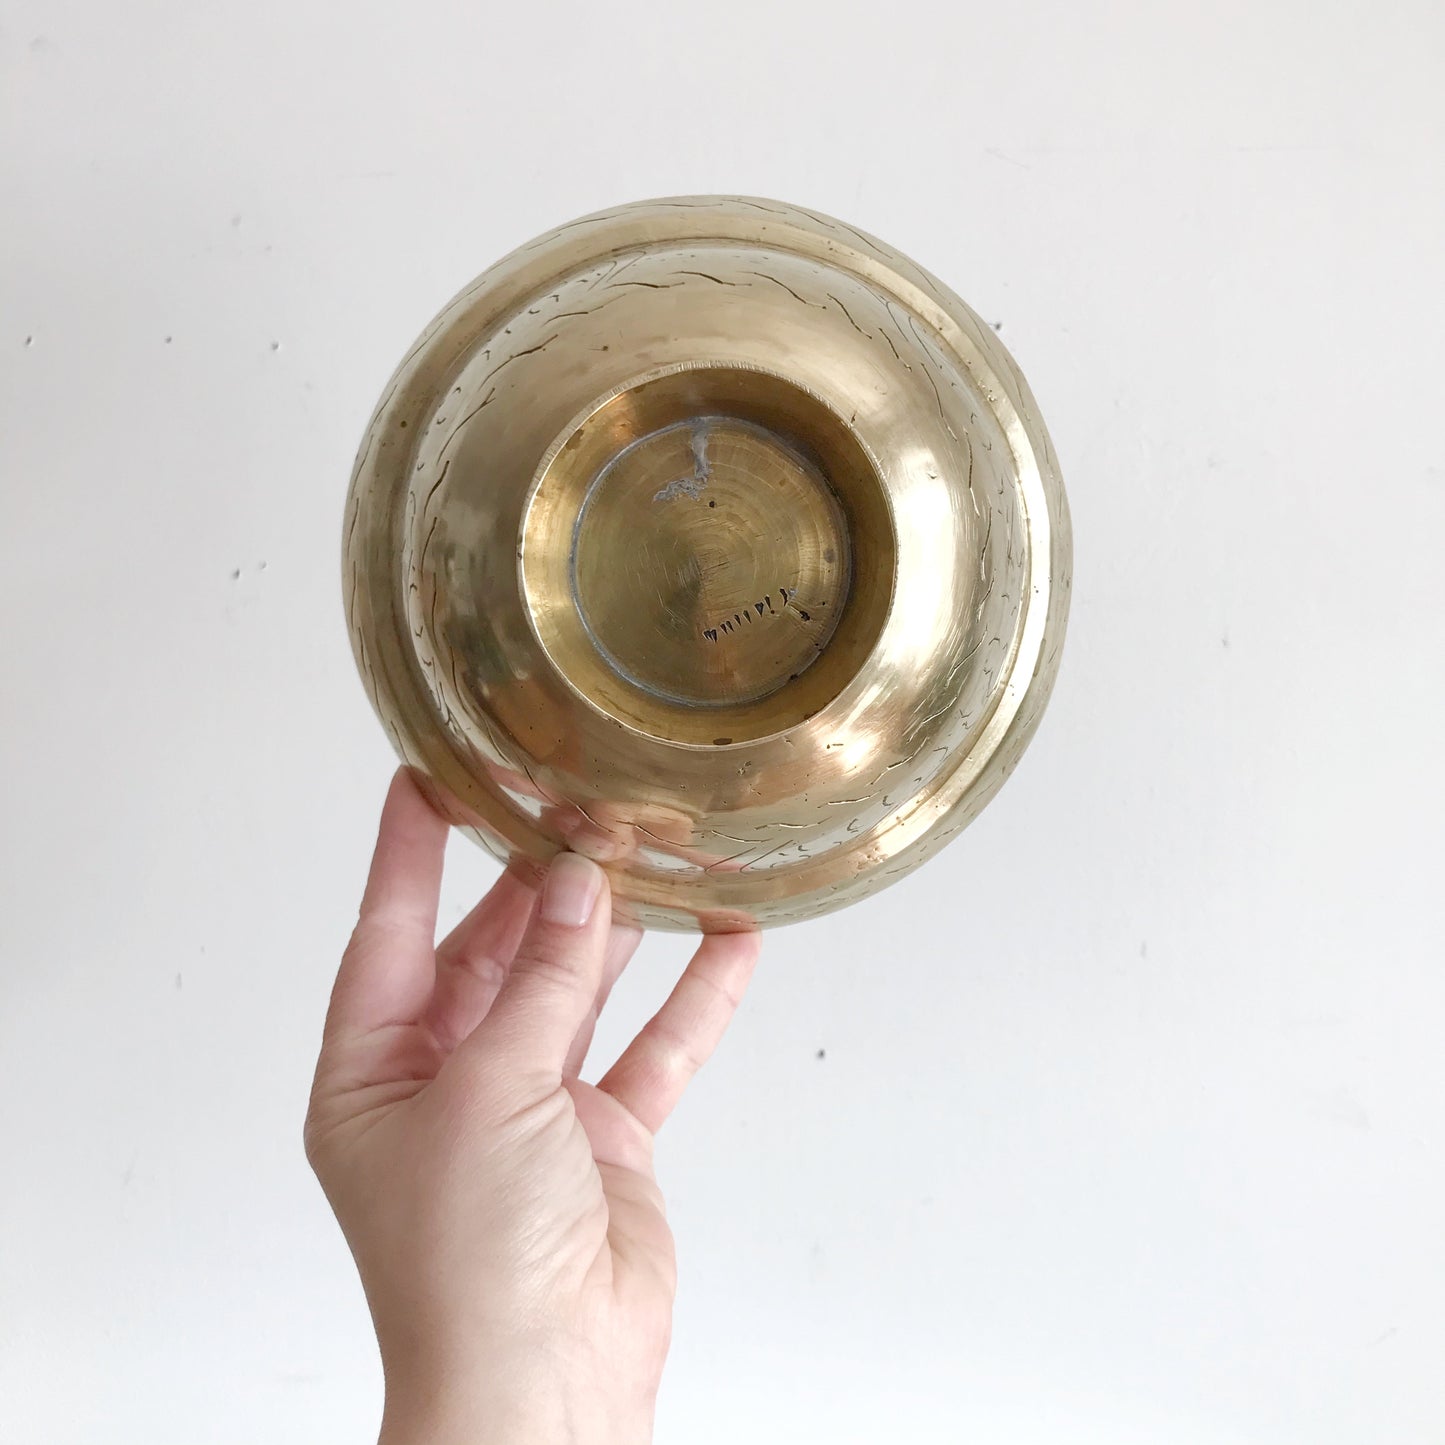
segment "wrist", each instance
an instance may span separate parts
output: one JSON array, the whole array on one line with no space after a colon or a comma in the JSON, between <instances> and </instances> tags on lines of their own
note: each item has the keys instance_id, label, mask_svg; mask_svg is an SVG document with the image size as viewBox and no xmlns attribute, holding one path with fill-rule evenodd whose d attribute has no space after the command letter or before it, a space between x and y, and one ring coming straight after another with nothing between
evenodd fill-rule
<instances>
[{"instance_id":1,"label":"wrist","mask_svg":"<svg viewBox=\"0 0 1445 1445\"><path fill-rule=\"evenodd\" d=\"M593 1388L575 1379L543 1379L525 1367L502 1376L490 1368L432 1384L388 1380L379 1445L649 1445L652 1440L652 1406L630 1406L618 1400L607 1387Z\"/></svg>"},{"instance_id":2,"label":"wrist","mask_svg":"<svg viewBox=\"0 0 1445 1445\"><path fill-rule=\"evenodd\" d=\"M378 1445L583 1445L583 1440L560 1413L500 1393L470 1397L447 1396L421 1400L409 1397L398 1400L387 1394Z\"/></svg>"}]
</instances>

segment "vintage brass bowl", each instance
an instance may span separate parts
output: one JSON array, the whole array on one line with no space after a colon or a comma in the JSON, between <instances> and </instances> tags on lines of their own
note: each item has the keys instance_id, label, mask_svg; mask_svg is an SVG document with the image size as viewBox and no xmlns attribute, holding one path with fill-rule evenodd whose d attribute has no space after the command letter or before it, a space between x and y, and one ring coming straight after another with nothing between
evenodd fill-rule
<instances>
[{"instance_id":1,"label":"vintage brass bowl","mask_svg":"<svg viewBox=\"0 0 1445 1445\"><path fill-rule=\"evenodd\" d=\"M458 826L515 867L535 868L563 847L589 853L609 870L619 914L651 927L722 930L801 920L860 898L920 864L975 816L1013 768L1038 723L1057 669L1070 592L1070 521L1053 451L1030 391L993 330L928 273L869 235L795 206L749 198L691 197L631 204L563 225L495 264L440 313L395 372L359 450L344 520L344 602L360 672L392 740Z\"/></svg>"}]
</instances>

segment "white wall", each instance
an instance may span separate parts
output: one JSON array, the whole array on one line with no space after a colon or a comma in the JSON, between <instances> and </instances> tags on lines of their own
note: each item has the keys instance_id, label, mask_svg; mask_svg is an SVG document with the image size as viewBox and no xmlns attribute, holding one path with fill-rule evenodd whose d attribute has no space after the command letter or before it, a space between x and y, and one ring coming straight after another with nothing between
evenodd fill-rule
<instances>
[{"instance_id":1,"label":"white wall","mask_svg":"<svg viewBox=\"0 0 1445 1445\"><path fill-rule=\"evenodd\" d=\"M367 1440L377 1420L378 1366L350 1260L302 1160L299 1127L323 1002L352 917L391 756L354 675L339 605L339 515L354 447L384 379L433 310L487 262L553 224L625 198L723 189L793 198L885 235L997 320L1042 403L1070 486L1078 557L1072 629L1053 709L1023 766L982 820L921 873L856 910L778 933L735 1034L666 1134L660 1152L685 1274L658 1441L1437 1445L1445 1436L1445 988L1441 877L1445 470L1440 443L1445 230L1445 14L1434 1L946 4L538 4L9 0L0 14L0 827L0 1439L20 1445L202 1445ZM682 940L650 939L599 1041L615 1051L680 968ZM444 910L459 915L494 868L456 845Z\"/></svg>"}]
</instances>

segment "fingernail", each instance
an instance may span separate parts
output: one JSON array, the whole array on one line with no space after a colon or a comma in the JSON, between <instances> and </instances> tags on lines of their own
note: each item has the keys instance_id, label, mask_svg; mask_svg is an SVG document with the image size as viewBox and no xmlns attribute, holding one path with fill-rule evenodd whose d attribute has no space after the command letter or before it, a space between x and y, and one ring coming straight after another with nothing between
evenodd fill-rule
<instances>
[{"instance_id":1,"label":"fingernail","mask_svg":"<svg viewBox=\"0 0 1445 1445\"><path fill-rule=\"evenodd\" d=\"M590 860L575 853L562 852L553 860L543 888L541 902L541 917L546 923L579 929L590 920L603 880L602 871Z\"/></svg>"}]
</instances>

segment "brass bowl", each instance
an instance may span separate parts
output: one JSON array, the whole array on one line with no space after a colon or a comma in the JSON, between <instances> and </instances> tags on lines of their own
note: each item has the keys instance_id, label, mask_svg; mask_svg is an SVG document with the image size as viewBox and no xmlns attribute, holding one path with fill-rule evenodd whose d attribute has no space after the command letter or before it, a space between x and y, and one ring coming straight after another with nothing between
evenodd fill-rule
<instances>
[{"instance_id":1,"label":"brass bowl","mask_svg":"<svg viewBox=\"0 0 1445 1445\"><path fill-rule=\"evenodd\" d=\"M795 921L853 902L920 864L975 817L1013 768L1038 723L1057 669L1070 591L1070 520L1053 450L1026 383L992 329L936 279L884 244L835 220L770 200L698 196L630 204L564 225L502 259L443 309L400 365L375 413L356 462L344 523L344 599L357 662L374 705L402 758L421 772L452 821L513 866L538 867L563 847L587 853L608 868L619 914L652 928L725 930Z\"/></svg>"}]
</instances>

